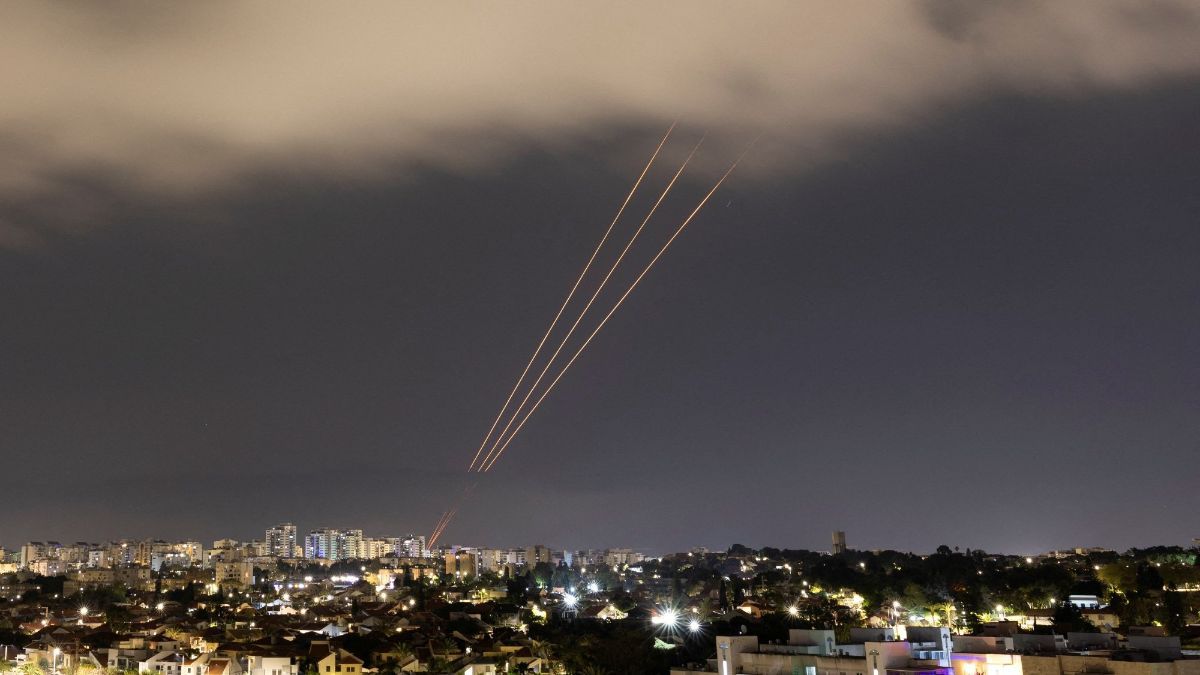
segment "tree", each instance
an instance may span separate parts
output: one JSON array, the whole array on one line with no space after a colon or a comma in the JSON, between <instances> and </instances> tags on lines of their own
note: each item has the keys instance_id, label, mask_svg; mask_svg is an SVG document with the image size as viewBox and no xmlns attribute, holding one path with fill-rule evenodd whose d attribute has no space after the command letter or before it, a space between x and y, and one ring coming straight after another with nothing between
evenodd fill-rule
<instances>
[{"instance_id":1,"label":"tree","mask_svg":"<svg viewBox=\"0 0 1200 675\"><path fill-rule=\"evenodd\" d=\"M1168 634L1173 635L1180 635L1188 624L1185 614L1185 608L1181 593L1174 591L1168 591L1163 594L1162 609L1162 622Z\"/></svg>"},{"instance_id":2,"label":"tree","mask_svg":"<svg viewBox=\"0 0 1200 675\"><path fill-rule=\"evenodd\" d=\"M1056 607L1052 619L1054 631L1064 635L1069 632L1096 632L1095 628L1083 615L1079 608L1069 602L1063 602Z\"/></svg>"}]
</instances>

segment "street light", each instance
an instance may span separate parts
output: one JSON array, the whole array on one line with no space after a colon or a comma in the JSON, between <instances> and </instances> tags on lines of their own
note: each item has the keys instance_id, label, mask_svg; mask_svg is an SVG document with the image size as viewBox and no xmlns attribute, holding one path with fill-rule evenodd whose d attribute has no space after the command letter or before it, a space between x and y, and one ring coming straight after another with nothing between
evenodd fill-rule
<instances>
[{"instance_id":1,"label":"street light","mask_svg":"<svg viewBox=\"0 0 1200 675\"><path fill-rule=\"evenodd\" d=\"M672 608L664 608L651 618L651 624L662 626L669 630L678 627L679 616L678 612Z\"/></svg>"}]
</instances>

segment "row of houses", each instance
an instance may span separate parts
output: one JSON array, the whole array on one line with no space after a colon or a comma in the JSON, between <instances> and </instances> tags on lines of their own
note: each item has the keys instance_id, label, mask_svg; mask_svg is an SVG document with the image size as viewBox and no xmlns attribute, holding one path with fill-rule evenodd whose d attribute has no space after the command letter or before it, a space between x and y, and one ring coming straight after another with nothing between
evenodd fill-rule
<instances>
[{"instance_id":1,"label":"row of houses","mask_svg":"<svg viewBox=\"0 0 1200 675\"><path fill-rule=\"evenodd\" d=\"M46 672L82 675L90 669L111 669L159 675L359 675L380 670L460 673L478 675L505 671L519 665L531 672L544 672L547 662L521 630L523 607L492 604L464 605L458 611L441 601L432 604L441 611L415 609L410 596L388 601L332 602L297 613L284 614L246 604L223 606L220 619L192 619L192 611L207 612L203 603L191 609L163 602L158 610L131 607L132 618L119 633L98 614L36 612L34 607L14 607L0 612L28 637L22 648L0 645L5 661L39 664Z\"/></svg>"}]
</instances>

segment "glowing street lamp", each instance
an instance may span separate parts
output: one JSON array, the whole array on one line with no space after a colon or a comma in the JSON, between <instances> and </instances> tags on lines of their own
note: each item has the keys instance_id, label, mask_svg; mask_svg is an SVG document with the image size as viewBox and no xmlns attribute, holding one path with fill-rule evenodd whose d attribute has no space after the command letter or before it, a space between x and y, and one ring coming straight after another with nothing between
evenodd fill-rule
<instances>
[{"instance_id":1,"label":"glowing street lamp","mask_svg":"<svg viewBox=\"0 0 1200 675\"><path fill-rule=\"evenodd\" d=\"M701 628L701 624L699 620L694 618L689 621L688 626L688 630L692 633L696 633L700 632Z\"/></svg>"},{"instance_id":2,"label":"glowing street lamp","mask_svg":"<svg viewBox=\"0 0 1200 675\"><path fill-rule=\"evenodd\" d=\"M574 594L570 593L565 593L562 597L562 602L565 607L569 609L573 609L577 606L578 602L578 598Z\"/></svg>"},{"instance_id":3,"label":"glowing street lamp","mask_svg":"<svg viewBox=\"0 0 1200 675\"><path fill-rule=\"evenodd\" d=\"M795 605L791 605L787 607L787 613L792 617L797 617L799 613L799 608Z\"/></svg>"},{"instance_id":4,"label":"glowing street lamp","mask_svg":"<svg viewBox=\"0 0 1200 675\"><path fill-rule=\"evenodd\" d=\"M656 625L662 626L669 630L678 627L679 615L676 610L669 608L662 608L656 615L651 618L651 622Z\"/></svg>"}]
</instances>

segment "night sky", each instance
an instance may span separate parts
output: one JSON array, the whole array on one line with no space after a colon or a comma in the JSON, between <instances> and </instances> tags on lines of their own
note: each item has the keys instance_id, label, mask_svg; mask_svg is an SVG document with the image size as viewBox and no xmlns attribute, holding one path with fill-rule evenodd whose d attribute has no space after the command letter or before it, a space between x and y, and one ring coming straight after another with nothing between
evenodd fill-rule
<instances>
[{"instance_id":1,"label":"night sky","mask_svg":"<svg viewBox=\"0 0 1200 675\"><path fill-rule=\"evenodd\" d=\"M738 543L827 550L832 529L847 530L850 547L928 551L940 544L1028 554L1060 547L1189 544L1200 532L1200 144L1200 13L1190 4L1101 2L1050 5L925 3L650 6L527 6L493 17L493 4L407 16L396 6L359 5L360 15L221 16L233 7L6 5L0 25L0 201L0 546L36 539L259 537L272 523L361 528L369 535L427 534L461 491L471 455L581 266L671 119L681 122L617 233L622 244L689 147L708 132L700 159L650 225L618 292L751 137L763 134L748 158L604 329L461 509L442 542L477 545L628 546L651 552Z\"/></svg>"}]
</instances>

